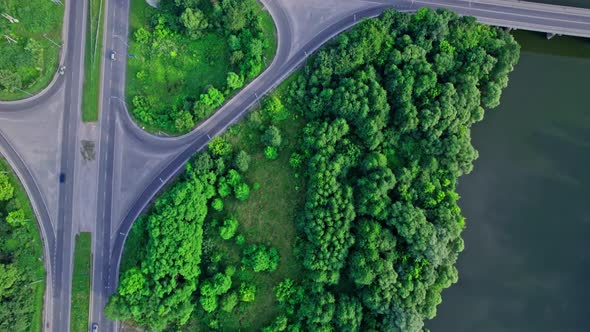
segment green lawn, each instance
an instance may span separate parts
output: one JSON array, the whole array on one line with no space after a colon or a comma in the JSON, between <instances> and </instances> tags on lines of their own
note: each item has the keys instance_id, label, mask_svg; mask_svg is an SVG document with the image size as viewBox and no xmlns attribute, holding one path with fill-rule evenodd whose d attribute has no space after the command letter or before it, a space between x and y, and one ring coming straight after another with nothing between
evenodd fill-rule
<instances>
[{"instance_id":1,"label":"green lawn","mask_svg":"<svg viewBox=\"0 0 590 332\"><path fill-rule=\"evenodd\" d=\"M262 26L266 40L270 41L269 42L269 48L264 50L264 58L266 66L270 65L276 53L278 42L276 35L276 30L273 19L270 14L266 11L261 10L262 22Z\"/></svg>"},{"instance_id":2,"label":"green lawn","mask_svg":"<svg viewBox=\"0 0 590 332\"><path fill-rule=\"evenodd\" d=\"M289 163L289 157L300 143L297 136L301 131L304 123L301 119L290 118L276 125L281 131L283 142L279 151L279 158L273 161L266 159L263 153L264 146L261 140L261 133L256 121L246 119L234 126L225 134L235 151L244 150L251 156L250 169L243 175L249 184L259 183L260 189L251 191L250 198L243 203L231 196L224 199L224 208L220 213L210 209L205 224L205 242L209 242L213 247L210 252L224 252L224 265L240 265L242 247L238 246L233 240L225 241L218 235L216 227L211 227L213 220L221 220L227 216L234 216L240 223L238 233L244 235L247 244L264 244L276 248L281 256L277 270L271 273L247 273L246 278L256 285L257 293L255 301L249 304L242 303L239 309L230 314L220 311L219 321L222 322L223 330L257 331L271 323L281 309L276 304L273 288L286 277L297 281L302 279L303 267L295 255L294 248L297 233L295 222L298 213L302 210L304 201L304 181L296 176ZM200 317L195 317L187 329L207 330L206 326L202 325ZM295 76L281 85L274 94L280 96ZM209 257L203 257L204 272Z\"/></svg>"},{"instance_id":3,"label":"green lawn","mask_svg":"<svg viewBox=\"0 0 590 332\"><path fill-rule=\"evenodd\" d=\"M128 58L126 98L129 110L138 124L146 130L155 133L162 132L173 135L184 134L188 129L179 129L175 122L183 111L193 113L193 121L197 123L203 119L193 108L200 95L206 93L210 87L215 87L223 93L227 100L236 93L227 87L227 76L230 71L237 71L236 67L240 62L232 65L230 60L231 52L226 35L219 28L209 28L196 40L191 39L184 33L176 31L165 23L162 28L155 27L152 18L159 11L149 6L144 0L131 0L130 20L129 53L135 56ZM276 51L277 43L274 23L269 13L260 7L258 14L261 18L263 34L269 45L263 52L262 60L267 67L271 62ZM149 32L145 35L147 42L139 42L136 32L142 29ZM138 107L133 100L138 96L142 98L142 107Z\"/></svg>"},{"instance_id":4,"label":"green lawn","mask_svg":"<svg viewBox=\"0 0 590 332\"><path fill-rule=\"evenodd\" d=\"M92 259L91 250L91 233L81 233L76 237L74 259L74 266L72 286L71 315L71 331L87 331L89 326L89 306L91 286L91 263Z\"/></svg>"},{"instance_id":5,"label":"green lawn","mask_svg":"<svg viewBox=\"0 0 590 332\"><path fill-rule=\"evenodd\" d=\"M1 0L0 5L0 13L5 13L17 19L19 23L10 23L5 17L0 17L0 30L3 36L0 40L0 100L13 100L22 99L38 92L48 85L56 72L59 61L59 46L61 42L62 25L64 10L64 6L55 4L48 0L29 0L24 2L19 0ZM17 42L10 43L3 35L7 34Z\"/></svg>"},{"instance_id":6,"label":"green lawn","mask_svg":"<svg viewBox=\"0 0 590 332\"><path fill-rule=\"evenodd\" d=\"M89 12L86 29L87 33L86 44L85 61L82 110L82 120L85 122L98 121L98 112L100 81L101 66L103 59L103 54L102 49L104 17L105 4L105 0L89 0Z\"/></svg>"}]
</instances>

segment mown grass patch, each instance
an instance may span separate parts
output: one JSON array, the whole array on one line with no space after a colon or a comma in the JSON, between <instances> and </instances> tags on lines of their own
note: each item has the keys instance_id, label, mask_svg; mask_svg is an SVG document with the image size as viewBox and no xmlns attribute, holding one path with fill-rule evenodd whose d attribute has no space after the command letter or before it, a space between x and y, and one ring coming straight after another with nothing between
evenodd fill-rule
<instances>
[{"instance_id":1,"label":"mown grass patch","mask_svg":"<svg viewBox=\"0 0 590 332\"><path fill-rule=\"evenodd\" d=\"M82 120L86 122L98 121L98 113L101 67L103 59L103 49L102 45L103 37L104 13L106 3L105 0L89 0L89 13L87 22L86 33L85 71L83 87Z\"/></svg>"},{"instance_id":2,"label":"mown grass patch","mask_svg":"<svg viewBox=\"0 0 590 332\"><path fill-rule=\"evenodd\" d=\"M86 331L89 327L89 309L91 285L91 263L92 259L91 250L91 233L80 233L76 238L75 244L74 261L74 268L72 282L71 317L71 331Z\"/></svg>"}]
</instances>

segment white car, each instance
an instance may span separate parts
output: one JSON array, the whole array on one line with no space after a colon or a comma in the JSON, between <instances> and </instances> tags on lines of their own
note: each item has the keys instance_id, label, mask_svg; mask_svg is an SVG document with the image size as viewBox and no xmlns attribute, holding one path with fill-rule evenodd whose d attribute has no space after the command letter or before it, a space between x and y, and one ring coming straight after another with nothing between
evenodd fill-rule
<instances>
[{"instance_id":1,"label":"white car","mask_svg":"<svg viewBox=\"0 0 590 332\"><path fill-rule=\"evenodd\" d=\"M112 50L111 49L110 56L111 61L115 61L116 59L116 51Z\"/></svg>"}]
</instances>

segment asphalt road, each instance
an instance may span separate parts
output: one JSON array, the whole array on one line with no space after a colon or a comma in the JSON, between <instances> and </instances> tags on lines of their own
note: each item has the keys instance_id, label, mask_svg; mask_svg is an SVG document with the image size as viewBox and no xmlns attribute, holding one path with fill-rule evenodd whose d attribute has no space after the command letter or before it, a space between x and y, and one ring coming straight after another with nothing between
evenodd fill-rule
<instances>
[{"instance_id":1,"label":"asphalt road","mask_svg":"<svg viewBox=\"0 0 590 332\"><path fill-rule=\"evenodd\" d=\"M73 251L73 220L72 215L74 160L76 152L76 134L81 114L81 103L84 67L84 57L86 29L72 28L68 32L68 48L66 52L66 62L69 68L66 73L65 88L66 86L65 106L63 114L63 134L61 150L61 166L60 173L65 174L65 182L60 184L56 236L56 251L52 262L54 279L53 286L53 317L46 328L55 331L69 331ZM69 22L72 27L82 27L86 26L87 1L71 1L70 5Z\"/></svg>"},{"instance_id":2,"label":"asphalt road","mask_svg":"<svg viewBox=\"0 0 590 332\"><path fill-rule=\"evenodd\" d=\"M132 205L117 229L103 235L105 245L112 245L109 260L102 260L102 277L107 276L106 280L101 281L104 293L101 302L93 305L99 308L114 290L118 281L119 266L126 237L134 221L148 207L160 190L173 178L183 170L186 162L198 151L206 147L211 138L222 133L232 124L240 120L248 111L255 104L304 62L307 56L340 32L347 30L363 18L378 16L385 8L396 8L400 10L414 10L421 7L445 7L456 11L463 15L477 15L481 21L499 25L521 27L529 20L528 28L535 31L538 24L546 24L550 32L555 26L565 25L564 30L556 30L562 33L565 29L590 31L590 16L578 16L574 14L546 11L547 7L531 10L507 7L505 2L500 1L495 5L493 0L487 3L480 3L454 0L437 1L371 1L372 5L339 18L338 22L323 30L301 48L297 50L291 50L293 37L288 17L279 1L263 1L275 21L279 46L275 59L266 71L228 102L210 118L190 133L180 137L159 137L146 133L133 123L122 100L125 98L124 89L125 60L113 64L106 70L122 74L112 82L105 82L104 91L110 91L110 101L106 92L102 103L110 105L110 111L103 110L103 124L108 123L105 129L112 138L115 118L117 115L132 136L147 146L184 146L183 150L166 164L155 177L143 185L144 189ZM124 18L128 15L128 6L124 0L114 0L120 10L118 17L113 20L114 28L111 32L125 46L128 27ZM98 203L104 208L103 221L105 233L114 222L105 220L112 214L111 205L108 200ZM113 162L105 164L105 180L106 192L111 194L112 184ZM93 309L95 320L110 330L117 327L101 316L100 309ZM114 160L114 142L106 140L111 143L105 153L105 160ZM106 239L111 233L115 237L112 243ZM114 73L105 75L105 80ZM103 249L103 256L109 252Z\"/></svg>"},{"instance_id":3,"label":"asphalt road","mask_svg":"<svg viewBox=\"0 0 590 332\"><path fill-rule=\"evenodd\" d=\"M100 102L100 139L98 159L98 188L92 286L91 321L98 322L104 332L116 329L117 325L104 318L103 309L108 297L114 290L118 281L119 266L125 239L134 221L148 206L161 189L176 175L182 171L187 160L196 152L204 148L211 138L222 133L232 124L240 120L248 110L304 62L310 54L334 36L352 26L365 17L378 16L385 8L396 8L402 10L414 10L421 7L445 7L464 15L475 15L482 23L540 31L590 37L590 11L504 0L398 0L346 0L362 3L355 12L343 12L328 26L318 31L301 46L294 47L294 40L303 40L293 25L293 15L286 10L285 2L290 0L263 0L277 27L278 47L277 54L269 68L228 102L210 118L186 135L178 137L159 137L144 132L131 121L124 104L125 93L126 47L128 31L129 0L107 0ZM77 131L80 117L85 39L86 1L68 1L65 21L69 21L64 38L65 44L63 61L68 65L65 76L57 76L48 88L38 95L23 101L0 103L0 110L14 113L46 102L65 84L66 95L63 113L60 161L60 172L65 174L66 180L60 187L56 228L52 226L45 200L27 165L0 131L0 148L28 191L37 215L44 240L48 279L44 318L45 331L69 331L74 229L76 225L72 217L72 212ZM117 148L115 138L117 124L124 128L124 134L156 153L179 149L177 153L166 161L153 178L138 184L144 189L127 209L122 221L113 220L113 175ZM117 49L119 56L116 62L106 60L111 49ZM323 0L299 0L317 4ZM310 10L320 11L319 6L309 6Z\"/></svg>"}]
</instances>

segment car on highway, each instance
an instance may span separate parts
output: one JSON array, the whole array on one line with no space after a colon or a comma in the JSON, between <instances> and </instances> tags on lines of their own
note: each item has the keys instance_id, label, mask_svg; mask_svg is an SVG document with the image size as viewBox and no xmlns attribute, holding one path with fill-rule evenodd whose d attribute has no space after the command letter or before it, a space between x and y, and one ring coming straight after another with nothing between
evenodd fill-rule
<instances>
[{"instance_id":1,"label":"car on highway","mask_svg":"<svg viewBox=\"0 0 590 332\"><path fill-rule=\"evenodd\" d=\"M65 173L60 173L59 177L59 181L60 183L64 183L65 181Z\"/></svg>"},{"instance_id":2,"label":"car on highway","mask_svg":"<svg viewBox=\"0 0 590 332\"><path fill-rule=\"evenodd\" d=\"M110 55L110 59L111 61L115 61L116 59L116 52L115 50L111 50Z\"/></svg>"},{"instance_id":3,"label":"car on highway","mask_svg":"<svg viewBox=\"0 0 590 332\"><path fill-rule=\"evenodd\" d=\"M66 67L67 66L63 65L59 68L59 73L60 75L64 75Z\"/></svg>"},{"instance_id":4,"label":"car on highway","mask_svg":"<svg viewBox=\"0 0 590 332\"><path fill-rule=\"evenodd\" d=\"M94 323L93 322L91 331L94 332L98 332L98 323Z\"/></svg>"}]
</instances>

